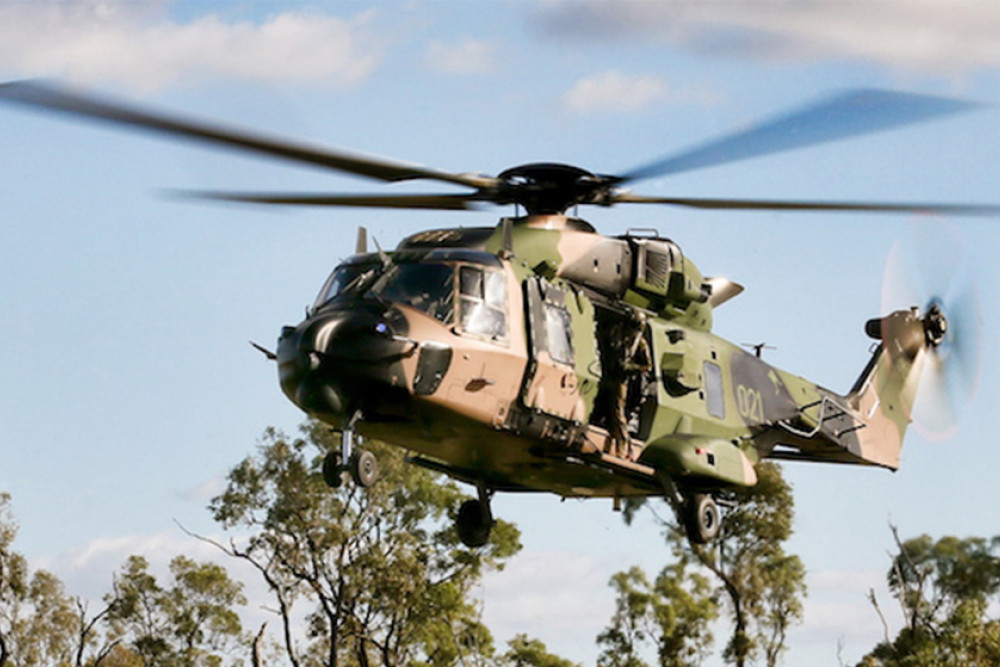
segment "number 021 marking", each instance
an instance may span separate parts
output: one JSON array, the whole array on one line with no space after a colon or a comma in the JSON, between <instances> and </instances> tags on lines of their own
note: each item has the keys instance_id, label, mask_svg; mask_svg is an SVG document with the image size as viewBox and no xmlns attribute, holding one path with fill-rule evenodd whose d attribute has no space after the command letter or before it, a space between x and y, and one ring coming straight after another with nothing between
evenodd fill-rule
<instances>
[{"instance_id":1,"label":"number 021 marking","mask_svg":"<svg viewBox=\"0 0 1000 667\"><path fill-rule=\"evenodd\" d=\"M748 388L743 385L738 385L736 389L736 400L738 410L741 416L755 422L763 422L764 418L763 401L761 392L759 390Z\"/></svg>"}]
</instances>

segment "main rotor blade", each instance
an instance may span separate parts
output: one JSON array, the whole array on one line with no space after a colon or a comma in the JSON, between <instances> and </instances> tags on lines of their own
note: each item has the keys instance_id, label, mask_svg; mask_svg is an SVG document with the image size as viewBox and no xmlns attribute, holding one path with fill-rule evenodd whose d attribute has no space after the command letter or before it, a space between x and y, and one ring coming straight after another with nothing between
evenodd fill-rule
<instances>
[{"instance_id":1,"label":"main rotor blade","mask_svg":"<svg viewBox=\"0 0 1000 667\"><path fill-rule=\"evenodd\" d=\"M275 205L294 205L387 208L450 210L469 210L478 208L482 200L478 199L475 194L460 194L456 195L436 194L364 195L340 195L281 193L256 193L189 191L177 191L169 193L178 196L219 201Z\"/></svg>"},{"instance_id":2,"label":"main rotor blade","mask_svg":"<svg viewBox=\"0 0 1000 667\"><path fill-rule=\"evenodd\" d=\"M746 130L734 133L685 151L633 169L620 176L620 182L633 181L694 170L873 133L977 108L980 104L941 97L873 89L859 89L843 93L797 111L765 121Z\"/></svg>"},{"instance_id":3,"label":"main rotor blade","mask_svg":"<svg viewBox=\"0 0 1000 667\"><path fill-rule=\"evenodd\" d=\"M169 136L201 141L319 166L384 181L399 181L415 179L429 179L479 188L494 186L495 179L477 175L449 173L410 163L304 144L213 124L202 121L145 109L133 105L76 92L38 81L27 80L0 84L0 100L151 131Z\"/></svg>"},{"instance_id":4,"label":"main rotor blade","mask_svg":"<svg viewBox=\"0 0 1000 667\"><path fill-rule=\"evenodd\" d=\"M615 194L612 203L666 204L693 208L723 210L746 210L860 212L893 213L911 213L974 216L1000 216L1000 205L977 205L938 203L892 203L868 202L804 201L674 197L653 197L626 193Z\"/></svg>"}]
</instances>

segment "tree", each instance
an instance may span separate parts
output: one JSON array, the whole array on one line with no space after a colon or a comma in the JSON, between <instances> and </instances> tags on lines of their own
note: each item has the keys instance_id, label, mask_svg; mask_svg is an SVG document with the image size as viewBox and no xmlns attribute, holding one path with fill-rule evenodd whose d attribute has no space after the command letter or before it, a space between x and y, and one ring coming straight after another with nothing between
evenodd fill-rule
<instances>
[{"instance_id":1,"label":"tree","mask_svg":"<svg viewBox=\"0 0 1000 667\"><path fill-rule=\"evenodd\" d=\"M55 575L44 570L31 572L27 560L12 548L17 532L17 525L12 516L9 494L0 493L0 666L13 665L20 667L48 666L52 665L82 667L87 663L98 663L111 647L109 643L99 643L97 625L109 612L107 607L93 617L88 616L87 605L78 598L71 598L65 592L63 584Z\"/></svg>"},{"instance_id":2,"label":"tree","mask_svg":"<svg viewBox=\"0 0 1000 667\"><path fill-rule=\"evenodd\" d=\"M949 665L983 666L1000 664L1000 621L989 616L989 601L1000 589L1000 537L989 540L978 537L960 539L949 535L936 541L926 534L901 542L896 529L891 527L898 551L887 574L890 590L901 606L906 624L892 641L888 636L888 628L873 591L869 597L887 629L887 638L862 660L861 665L887 667Z\"/></svg>"},{"instance_id":3,"label":"tree","mask_svg":"<svg viewBox=\"0 0 1000 667\"><path fill-rule=\"evenodd\" d=\"M464 497L454 484L406 462L400 450L374 442L365 444L379 459L380 480L367 490L349 483L333 491L322 481L322 457L338 443L333 433L317 422L302 426L303 437L293 440L273 430L266 431L257 455L249 457L230 471L226 489L209 504L214 517L225 529L240 529L246 536L219 547L254 566L270 588L282 621L284 650L291 665L452 665L466 655L492 655L492 640L468 594L487 568L498 567L520 548L516 528L502 521L495 526L489 543L481 551L462 548L451 521ZM307 636L296 637L293 626L293 607L303 600L310 602Z\"/></svg>"},{"instance_id":4,"label":"tree","mask_svg":"<svg viewBox=\"0 0 1000 667\"><path fill-rule=\"evenodd\" d=\"M612 577L611 586L617 591L616 608L609 627L597 637L598 644L605 647L597 663L603 667L642 667L647 664L640 658L640 652L645 644L655 645L660 667L689 667L700 664L712 642L712 634L708 625L718 616L718 605L708 579L699 573L690 571L688 559L681 557L676 562L666 566L652 584L639 567L633 567Z\"/></svg>"},{"instance_id":5,"label":"tree","mask_svg":"<svg viewBox=\"0 0 1000 667\"><path fill-rule=\"evenodd\" d=\"M794 511L794 502L790 485L785 481L777 464L765 461L757 464L758 483L753 487L737 489L733 493L735 504L724 515L719 538L711 545L691 545L691 554L718 578L725 593L734 627L734 631L724 651L724 659L742 667L762 650L769 667L773 667L784 650L788 626L802 618L801 597L805 595L804 568L799 558L785 553L782 545L791 536ZM674 526L673 535L680 535L681 528Z\"/></svg>"},{"instance_id":6,"label":"tree","mask_svg":"<svg viewBox=\"0 0 1000 667\"><path fill-rule=\"evenodd\" d=\"M177 556L169 563L174 585L164 589L148 570L148 562L142 556L131 556L123 567L107 600L112 607L109 619L117 634L125 639L147 667L170 666L196 667L222 665L224 652L240 637L242 630L239 618L233 607L247 603L242 594L242 584L232 581L223 567L213 563L197 563L184 556Z\"/></svg>"},{"instance_id":7,"label":"tree","mask_svg":"<svg viewBox=\"0 0 1000 667\"><path fill-rule=\"evenodd\" d=\"M10 511L10 496L6 493L0 493L0 667L7 665L15 646L14 627L19 614L19 610L27 591L28 565L23 556L13 550L12 546L18 530Z\"/></svg>"},{"instance_id":8,"label":"tree","mask_svg":"<svg viewBox=\"0 0 1000 667\"><path fill-rule=\"evenodd\" d=\"M686 593L686 603L695 606L694 620L700 624L701 614L708 613L706 599L724 599L733 625L733 632L722 654L726 661L742 667L762 653L768 667L775 666L786 647L787 631L791 624L802 619L802 598L806 593L804 568L799 557L785 553L783 543L790 537L794 511L794 502L790 485L784 480L779 465L765 461L757 465L758 483L753 487L734 490L731 495L732 505L723 516L720 536L713 542L704 546L690 543L683 527L673 518L658 517L678 563L665 569L663 582L672 582L674 600L685 600L678 595ZM692 642L688 649L698 655L706 650L712 640L694 626L689 628L668 625L656 630L661 646L672 646L671 642ZM711 587L707 582L693 579L685 585L683 574L692 563L701 566L718 581L718 589L708 593ZM629 522L641 505L633 504L626 508L625 519ZM672 640L666 630L675 627Z\"/></svg>"},{"instance_id":9,"label":"tree","mask_svg":"<svg viewBox=\"0 0 1000 667\"><path fill-rule=\"evenodd\" d=\"M63 584L57 577L44 570L38 570L32 575L23 600L22 614L13 624L12 633L17 639L16 663L19 667L51 665L72 665L75 647L73 632L76 615L72 601L65 593Z\"/></svg>"},{"instance_id":10,"label":"tree","mask_svg":"<svg viewBox=\"0 0 1000 667\"><path fill-rule=\"evenodd\" d=\"M708 625L718 617L718 606L717 597L706 577L697 572L691 572L687 559L681 559L664 568L656 579L653 611L657 636L657 651L661 667L688 667L701 664L714 639Z\"/></svg>"},{"instance_id":11,"label":"tree","mask_svg":"<svg viewBox=\"0 0 1000 667\"><path fill-rule=\"evenodd\" d=\"M647 577L641 568L634 566L627 571L616 573L611 579L610 584L616 593L615 611L612 617L610 626L598 636L597 643L604 648L598 659L598 667L648 667L646 662L641 659L640 654L641 648L651 634L650 621L653 594Z\"/></svg>"},{"instance_id":12,"label":"tree","mask_svg":"<svg viewBox=\"0 0 1000 667\"><path fill-rule=\"evenodd\" d=\"M548 652L546 645L538 639L532 639L524 634L518 634L508 642L509 650L504 654L500 664L506 667L580 667L575 663Z\"/></svg>"}]
</instances>

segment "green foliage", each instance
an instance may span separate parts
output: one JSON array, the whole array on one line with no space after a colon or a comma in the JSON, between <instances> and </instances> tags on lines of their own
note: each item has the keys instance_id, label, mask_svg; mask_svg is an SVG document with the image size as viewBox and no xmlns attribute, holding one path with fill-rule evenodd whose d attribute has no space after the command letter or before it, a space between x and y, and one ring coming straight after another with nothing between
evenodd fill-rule
<instances>
[{"instance_id":1,"label":"green foliage","mask_svg":"<svg viewBox=\"0 0 1000 667\"><path fill-rule=\"evenodd\" d=\"M579 667L577 664L548 652L546 645L539 640L530 638L525 634L519 634L508 642L509 649L502 657L500 664L504 667Z\"/></svg>"},{"instance_id":2,"label":"green foliage","mask_svg":"<svg viewBox=\"0 0 1000 667\"><path fill-rule=\"evenodd\" d=\"M911 627L932 623L942 615L948 615L959 604L965 602L983 603L1000 588L1000 559L993 553L997 545L979 537L960 539L948 535L935 542L927 534L907 541L900 546L900 553L895 556L888 577L890 589L898 597L902 597L909 614Z\"/></svg>"},{"instance_id":3,"label":"green foliage","mask_svg":"<svg viewBox=\"0 0 1000 667\"><path fill-rule=\"evenodd\" d=\"M627 571L617 573L611 579L610 584L616 593L616 605L610 626L598 636L597 643L604 648L597 662L600 667L649 667L640 657L641 648L651 634L650 617L653 597L648 579L640 568L634 566Z\"/></svg>"},{"instance_id":4,"label":"green foliage","mask_svg":"<svg viewBox=\"0 0 1000 667\"><path fill-rule=\"evenodd\" d=\"M791 535L794 515L794 502L790 485L784 480L779 465L766 461L757 465L758 483L753 487L732 492L733 505L724 512L720 537L710 545L690 545L683 527L673 518L661 519L676 562L665 567L655 586L665 588L658 594L671 603L662 609L663 617L651 631L659 647L658 654L661 665L697 664L711 646L712 636L707 630L707 619L716 618L722 599L733 623L733 632L722 654L726 661L741 666L761 655L769 666L776 665L786 646L787 630L803 617L802 598L805 594L805 571L799 557L785 553L783 545ZM603 635L609 665L627 664L610 655L611 639L626 647L630 644L617 610L611 626L623 634L616 637ZM625 520L630 523L642 504L633 502L626 507ZM717 583L713 586L705 575L710 573ZM642 582L633 576L632 582ZM619 609L623 600L619 594Z\"/></svg>"},{"instance_id":5,"label":"green foliage","mask_svg":"<svg viewBox=\"0 0 1000 667\"><path fill-rule=\"evenodd\" d=\"M9 494L0 493L0 666L13 665L20 667L42 667L72 665L76 646L75 630L77 617L73 602L65 593L62 583L52 574L44 570L38 570L31 574L26 558L12 549L18 526L11 515Z\"/></svg>"},{"instance_id":6,"label":"green foliage","mask_svg":"<svg viewBox=\"0 0 1000 667\"><path fill-rule=\"evenodd\" d=\"M114 592L107 597L110 611L109 620L116 633L127 640L132 650L141 657L145 667L169 666L194 667L222 665L225 651L239 639L242 629L235 607L246 603L241 584L230 579L224 568L214 563L197 563L184 556L176 556L169 564L174 583L168 588L163 588L148 570L148 562L142 556L130 556L115 582Z\"/></svg>"},{"instance_id":7,"label":"green foliage","mask_svg":"<svg viewBox=\"0 0 1000 667\"><path fill-rule=\"evenodd\" d=\"M988 616L990 601L1000 589L1000 558L996 555L1000 542L997 537L991 541L978 537L961 539L947 536L935 541L929 536L924 535L902 542L897 538L898 552L887 575L890 589L905 611L906 623L894 640L880 643L860 664L869 667L929 667L941 665L959 665L986 666L1000 664L1000 620Z\"/></svg>"},{"instance_id":8,"label":"green foliage","mask_svg":"<svg viewBox=\"0 0 1000 667\"><path fill-rule=\"evenodd\" d=\"M706 577L698 572L692 572L687 561L681 560L664 568L656 580L653 610L658 636L658 652L659 662L662 667L684 667L701 664L714 639L709 627L710 623L716 619L719 613L717 596Z\"/></svg>"},{"instance_id":9,"label":"green foliage","mask_svg":"<svg viewBox=\"0 0 1000 667\"><path fill-rule=\"evenodd\" d=\"M724 514L720 537L714 544L703 547L692 546L691 553L718 578L725 593L735 630L724 651L724 659L741 667L762 651L768 667L773 667L786 647L787 631L791 624L802 619L802 598L806 593L804 568L799 558L785 553L783 544L791 536L794 513L794 501L791 487L783 477L779 465L766 461L757 465L758 482L755 486L734 491L736 505Z\"/></svg>"},{"instance_id":10,"label":"green foliage","mask_svg":"<svg viewBox=\"0 0 1000 667\"><path fill-rule=\"evenodd\" d=\"M609 627L597 637L598 644L604 648L597 663L602 667L644 667L647 663L640 657L643 647L650 644L655 646L660 667L688 667L701 664L713 640L709 625L718 615L718 604L707 578L700 573L692 572L687 559L681 559L665 567L652 585L640 568L634 567L613 576L610 583L616 592L616 609Z\"/></svg>"},{"instance_id":11,"label":"green foliage","mask_svg":"<svg viewBox=\"0 0 1000 667\"><path fill-rule=\"evenodd\" d=\"M270 587L283 621L285 651L292 665L453 665L465 655L493 655L492 640L468 594L487 568L498 568L520 548L516 528L502 521L495 526L489 544L479 551L463 548L451 522L465 497L455 485L406 462L400 449L369 441L365 446L379 458L379 481L366 490L349 483L334 491L325 485L321 471L323 456L340 441L324 426L313 422L302 428L304 437L293 440L271 429L266 433L256 456L245 459L229 473L227 488L209 505L214 517L225 528L239 530L247 537L226 550L253 565ZM293 636L292 608L304 599L309 603L307 637Z\"/></svg>"}]
</instances>

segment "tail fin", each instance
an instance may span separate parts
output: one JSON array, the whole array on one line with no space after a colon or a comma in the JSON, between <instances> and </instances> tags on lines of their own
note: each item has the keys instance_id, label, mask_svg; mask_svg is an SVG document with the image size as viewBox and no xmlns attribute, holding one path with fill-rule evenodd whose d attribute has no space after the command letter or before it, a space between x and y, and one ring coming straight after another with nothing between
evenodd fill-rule
<instances>
[{"instance_id":1,"label":"tail fin","mask_svg":"<svg viewBox=\"0 0 1000 667\"><path fill-rule=\"evenodd\" d=\"M846 398L850 406L866 426L857 432L862 458L872 463L895 470L899 467L903 439L910 421L919 382L930 349L940 343L947 325L940 312L933 309L923 316L915 309L895 311L884 318L868 321L865 332L881 342L873 357Z\"/></svg>"}]
</instances>

